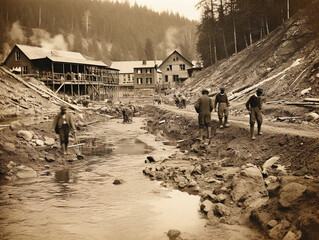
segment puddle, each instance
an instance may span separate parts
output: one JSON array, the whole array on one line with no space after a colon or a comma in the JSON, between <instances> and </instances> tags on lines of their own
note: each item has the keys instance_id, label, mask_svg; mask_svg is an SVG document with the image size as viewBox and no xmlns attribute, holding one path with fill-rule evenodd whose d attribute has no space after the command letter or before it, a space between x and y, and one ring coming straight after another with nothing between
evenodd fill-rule
<instances>
[{"instance_id":1,"label":"puddle","mask_svg":"<svg viewBox=\"0 0 319 240\"><path fill-rule=\"evenodd\" d=\"M85 145L81 147L81 150L82 154L90 156L100 156L113 154L114 155L140 155L147 154L151 153L154 149L143 142L135 138L130 138L122 139L117 143L116 144L108 143L104 140L99 138L88 138L80 140L80 143L84 143Z\"/></svg>"}]
</instances>

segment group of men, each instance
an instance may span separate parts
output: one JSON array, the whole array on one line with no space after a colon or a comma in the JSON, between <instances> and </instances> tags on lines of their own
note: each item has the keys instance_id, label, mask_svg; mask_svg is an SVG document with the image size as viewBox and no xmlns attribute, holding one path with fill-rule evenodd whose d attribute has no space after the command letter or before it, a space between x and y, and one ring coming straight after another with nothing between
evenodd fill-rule
<instances>
[{"instance_id":1,"label":"group of men","mask_svg":"<svg viewBox=\"0 0 319 240\"><path fill-rule=\"evenodd\" d=\"M176 107L183 109L184 108L185 110L186 106L186 97L184 95L180 94L176 95L174 95L174 99Z\"/></svg>"},{"instance_id":2,"label":"group of men","mask_svg":"<svg viewBox=\"0 0 319 240\"><path fill-rule=\"evenodd\" d=\"M205 89L202 92L202 96L196 101L195 105L195 109L198 114L199 132L199 140L202 141L204 136L204 132L206 128L207 134L207 138L210 139L211 137L211 113L214 109L218 112L219 124L219 128L225 128L229 127L228 121L229 111L229 103L227 95L225 92L225 88L220 88L220 93L216 94L214 105L212 100L209 96L209 91ZM246 108L249 112L250 116L250 129L251 139L254 140L256 139L254 132L254 125L257 120L258 135L262 135L261 129L262 121L262 115L261 111L262 107L262 101L261 97L263 93L263 90L259 88L256 92L256 94L252 95L246 103Z\"/></svg>"}]
</instances>

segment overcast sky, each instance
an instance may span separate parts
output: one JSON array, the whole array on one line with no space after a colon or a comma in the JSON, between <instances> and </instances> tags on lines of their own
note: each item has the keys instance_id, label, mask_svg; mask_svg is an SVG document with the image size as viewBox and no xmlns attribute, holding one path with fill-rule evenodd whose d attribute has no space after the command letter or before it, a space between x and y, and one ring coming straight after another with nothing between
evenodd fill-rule
<instances>
[{"instance_id":1,"label":"overcast sky","mask_svg":"<svg viewBox=\"0 0 319 240\"><path fill-rule=\"evenodd\" d=\"M198 0L128 0L132 6L135 2L139 5L145 6L143 5L145 5L149 8L153 9L155 11L161 12L166 10L175 12L176 13L178 12L180 15L186 17L191 20L200 20L200 11L196 9L195 5L200 1ZM122 0L120 1L124 1L126 0Z\"/></svg>"}]
</instances>

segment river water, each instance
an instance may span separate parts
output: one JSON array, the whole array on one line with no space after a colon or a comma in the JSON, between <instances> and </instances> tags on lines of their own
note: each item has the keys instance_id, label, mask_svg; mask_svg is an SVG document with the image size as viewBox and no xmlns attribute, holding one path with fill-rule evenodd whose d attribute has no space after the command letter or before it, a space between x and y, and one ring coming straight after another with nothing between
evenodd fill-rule
<instances>
[{"instance_id":1,"label":"river water","mask_svg":"<svg viewBox=\"0 0 319 240\"><path fill-rule=\"evenodd\" d=\"M171 229L177 229L190 239L199 234L204 228L206 221L199 212L199 197L178 191L162 187L159 182L150 180L141 173L145 166L144 161L148 155L166 157L177 150L171 146L165 146L155 141L153 136L140 129L143 125L143 119L135 119L133 124L122 124L117 120L113 120L95 127L82 141L86 143L81 152L87 156L83 159L67 167L51 172L50 176L42 176L32 179L14 181L6 185L0 186L0 239L28 240L33 239L72 239L135 240L168 239L166 233ZM121 179L125 182L120 185L114 185L113 182L115 178Z\"/></svg>"}]
</instances>

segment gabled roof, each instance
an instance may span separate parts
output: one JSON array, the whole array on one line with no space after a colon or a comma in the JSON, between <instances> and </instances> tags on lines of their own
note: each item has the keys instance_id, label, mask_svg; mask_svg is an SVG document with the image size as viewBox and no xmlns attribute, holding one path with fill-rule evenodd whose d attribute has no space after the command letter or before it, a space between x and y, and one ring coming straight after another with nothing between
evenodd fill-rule
<instances>
[{"instance_id":1,"label":"gabled roof","mask_svg":"<svg viewBox=\"0 0 319 240\"><path fill-rule=\"evenodd\" d=\"M64 57L57 57L53 56L55 57L46 57L53 62L67 63L71 63L87 65L99 66L104 67L109 67L106 64L100 61L96 61L84 59L76 59Z\"/></svg>"},{"instance_id":2,"label":"gabled roof","mask_svg":"<svg viewBox=\"0 0 319 240\"><path fill-rule=\"evenodd\" d=\"M113 68L121 70L120 71L120 73L134 73L134 68L151 68L155 67L156 64L159 65L163 62L160 60L150 60L145 62L147 63L144 65L143 66L143 61L120 61L112 62L111 66L109 67Z\"/></svg>"},{"instance_id":3,"label":"gabled roof","mask_svg":"<svg viewBox=\"0 0 319 240\"><path fill-rule=\"evenodd\" d=\"M16 46L31 60L39 59L49 57L57 57L73 59L80 59L85 60L85 58L81 53L75 52L66 51L58 50L54 50L43 48L25 45L23 45L17 44Z\"/></svg>"},{"instance_id":4,"label":"gabled roof","mask_svg":"<svg viewBox=\"0 0 319 240\"><path fill-rule=\"evenodd\" d=\"M192 62L191 62L187 59L181 54L176 50L175 50L161 63L162 64L158 66L161 67L161 65L162 65L175 53L176 53L180 56L186 61L193 66Z\"/></svg>"}]
</instances>

